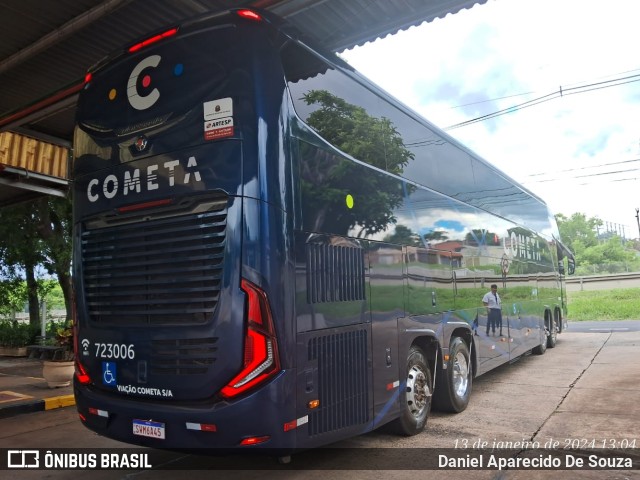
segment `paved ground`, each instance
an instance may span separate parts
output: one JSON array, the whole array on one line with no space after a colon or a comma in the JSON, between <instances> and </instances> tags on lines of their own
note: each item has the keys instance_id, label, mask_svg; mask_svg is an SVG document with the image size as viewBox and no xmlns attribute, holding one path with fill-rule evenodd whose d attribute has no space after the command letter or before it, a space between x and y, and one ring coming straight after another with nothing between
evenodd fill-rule
<instances>
[{"instance_id":1,"label":"paved ground","mask_svg":"<svg viewBox=\"0 0 640 480\"><path fill-rule=\"evenodd\" d=\"M49 388L46 381L42 377L42 361L23 357L0 357L0 419L24 413L46 410L68 406L75 405L72 386L53 388Z\"/></svg>"},{"instance_id":2,"label":"paved ground","mask_svg":"<svg viewBox=\"0 0 640 480\"><path fill-rule=\"evenodd\" d=\"M377 432L346 440L331 447L379 448L394 449L393 460L403 466L395 468L390 464L381 468L390 479L419 478L516 480L564 477L568 479L640 479L640 332L572 332L568 330L559 337L558 346L542 356L527 356L513 365L503 366L476 380L470 406L462 413L455 415L434 412L424 433L413 437L401 438ZM27 448L56 446L69 448L90 445L94 447L114 448L115 442L95 436L81 426L70 409L56 407L74 404L71 387L49 389L41 376L41 363L36 360L0 358L0 447ZM633 461L632 469L565 470L561 472L521 470L497 471L450 470L444 471L405 470L408 465L421 465L420 451L433 455L433 449L452 449L466 441L468 448L476 442L515 442L519 440L536 441L543 447L548 441L557 441L560 449L566 446L592 447L584 442L593 442L599 456L604 445L607 451L624 455ZM242 459L248 471L225 473L225 479L303 478L307 480L337 478L331 468L341 461L348 466L356 457L352 450L328 459L317 453L294 458L294 464L306 464L310 469L265 473L256 459ZM360 464L342 469L340 477L348 480L370 478L372 472ZM176 479L174 471L155 470L139 473L138 478ZM171 464L188 470L195 457L171 457ZM48 472L49 478L77 478L78 472ZM203 470L221 470L220 459L207 459ZM42 425L42 436L37 440L29 433ZM59 422L52 418L67 411L69 418ZM633 441L636 448L632 451L623 448ZM19 415L24 412L44 410L36 414ZM34 478L41 478L42 472L33 471ZM104 478L124 478L116 476L105 473Z\"/></svg>"}]
</instances>

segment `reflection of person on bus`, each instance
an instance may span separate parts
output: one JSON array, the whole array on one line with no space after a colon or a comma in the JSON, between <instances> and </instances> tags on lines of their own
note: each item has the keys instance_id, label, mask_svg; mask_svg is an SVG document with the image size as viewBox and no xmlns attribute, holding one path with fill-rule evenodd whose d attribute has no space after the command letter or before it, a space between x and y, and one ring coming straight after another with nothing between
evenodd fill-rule
<instances>
[{"instance_id":1,"label":"reflection of person on bus","mask_svg":"<svg viewBox=\"0 0 640 480\"><path fill-rule=\"evenodd\" d=\"M502 337L502 326L501 303L501 299L497 292L497 284L491 284L491 291L485 294L482 300L483 304L487 307L488 318L487 323L486 334L489 335L490 328L493 334L497 333L495 328L499 327L500 335Z\"/></svg>"}]
</instances>

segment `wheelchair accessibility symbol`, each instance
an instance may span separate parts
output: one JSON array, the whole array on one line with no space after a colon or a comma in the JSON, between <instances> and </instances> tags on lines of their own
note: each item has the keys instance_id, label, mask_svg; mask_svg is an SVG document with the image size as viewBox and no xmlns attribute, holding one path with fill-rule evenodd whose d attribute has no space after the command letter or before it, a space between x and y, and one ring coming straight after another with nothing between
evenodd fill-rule
<instances>
[{"instance_id":1,"label":"wheelchair accessibility symbol","mask_svg":"<svg viewBox=\"0 0 640 480\"><path fill-rule=\"evenodd\" d=\"M116 362L102 362L102 371L103 383L108 386L112 386L115 387L117 382L116 379Z\"/></svg>"}]
</instances>

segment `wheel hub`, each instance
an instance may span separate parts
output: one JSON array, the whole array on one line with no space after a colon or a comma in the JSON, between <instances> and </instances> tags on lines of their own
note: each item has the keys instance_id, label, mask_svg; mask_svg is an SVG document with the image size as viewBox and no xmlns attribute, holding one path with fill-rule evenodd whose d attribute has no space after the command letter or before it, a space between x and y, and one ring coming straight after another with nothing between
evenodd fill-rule
<instances>
[{"instance_id":1,"label":"wheel hub","mask_svg":"<svg viewBox=\"0 0 640 480\"><path fill-rule=\"evenodd\" d=\"M463 353L459 352L454 358L453 369L453 389L457 397L463 397L466 393L468 388L469 366L466 358Z\"/></svg>"},{"instance_id":2,"label":"wheel hub","mask_svg":"<svg viewBox=\"0 0 640 480\"><path fill-rule=\"evenodd\" d=\"M408 374L406 392L406 398L407 404L411 412L415 416L419 416L424 409L428 406L430 400L431 394L425 373L419 366L415 365L409 370Z\"/></svg>"}]
</instances>

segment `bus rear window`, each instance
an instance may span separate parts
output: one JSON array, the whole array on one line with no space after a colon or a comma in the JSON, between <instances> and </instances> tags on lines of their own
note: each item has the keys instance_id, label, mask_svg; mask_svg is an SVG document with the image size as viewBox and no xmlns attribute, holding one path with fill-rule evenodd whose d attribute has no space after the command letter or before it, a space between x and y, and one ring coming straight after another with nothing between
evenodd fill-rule
<instances>
[{"instance_id":1,"label":"bus rear window","mask_svg":"<svg viewBox=\"0 0 640 480\"><path fill-rule=\"evenodd\" d=\"M232 107L233 127L225 138L240 137L242 128L241 109L253 104L253 78L249 71L253 56L247 37L262 38L262 29L249 29L245 26L225 24L169 38L133 54L124 55L104 68L96 71L80 96L77 111L77 123L74 141L74 171L76 175L150 155L156 155L220 139L206 137L207 106L221 102ZM143 135L149 146L146 150L135 151L134 142Z\"/></svg>"},{"instance_id":2,"label":"bus rear window","mask_svg":"<svg viewBox=\"0 0 640 480\"><path fill-rule=\"evenodd\" d=\"M233 68L233 49L228 45L237 45L237 31L232 25L207 30L198 34L171 39L135 54L124 56L122 60L103 70L95 73L81 96L78 107L78 123L91 134L102 136L124 136L163 124L184 115L202 99L225 95L221 93L229 83L229 68Z\"/></svg>"}]
</instances>

